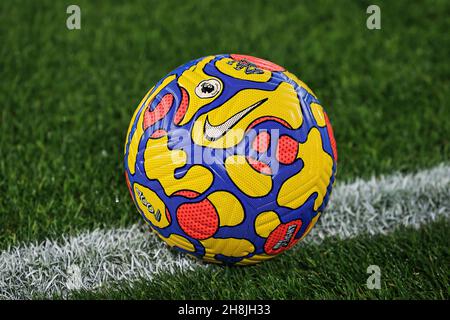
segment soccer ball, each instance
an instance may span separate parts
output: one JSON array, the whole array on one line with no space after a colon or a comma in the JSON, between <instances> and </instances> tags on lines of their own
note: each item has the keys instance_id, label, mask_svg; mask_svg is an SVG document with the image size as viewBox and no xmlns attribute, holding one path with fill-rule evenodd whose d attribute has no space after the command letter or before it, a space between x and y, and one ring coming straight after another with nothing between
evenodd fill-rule
<instances>
[{"instance_id":1,"label":"soccer ball","mask_svg":"<svg viewBox=\"0 0 450 320\"><path fill-rule=\"evenodd\" d=\"M280 66L262 59L238 54L222 54L194 60L175 69L158 82L145 96L134 113L127 133L124 153L125 175L131 196L138 210L158 236L172 247L210 262L241 265L254 264L271 258L290 248L307 235L316 223L328 202L336 171L337 151L332 129L328 118L316 96L306 84Z\"/></svg>"}]
</instances>

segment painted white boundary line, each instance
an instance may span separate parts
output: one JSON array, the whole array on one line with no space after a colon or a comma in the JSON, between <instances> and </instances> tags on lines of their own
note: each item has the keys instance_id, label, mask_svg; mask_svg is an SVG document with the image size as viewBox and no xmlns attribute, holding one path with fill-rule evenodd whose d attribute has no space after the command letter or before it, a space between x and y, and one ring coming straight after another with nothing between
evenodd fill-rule
<instances>
[{"instance_id":1,"label":"painted white boundary line","mask_svg":"<svg viewBox=\"0 0 450 320\"><path fill-rule=\"evenodd\" d=\"M126 228L85 232L73 237L64 237L56 241L48 240L44 242L27 244L9 248L0 253L0 299L27 299L37 294L47 297L57 294L65 295L73 289L93 290L104 284L110 284L122 280L131 281L141 278L150 280L159 272L171 272L191 270L197 267L208 267L185 256L171 251L154 235L145 230L142 226L135 225ZM345 184L339 184L335 187L329 207L312 233L304 241L317 243L327 237L350 238L362 233L375 234L386 234L400 225L418 227L441 216L450 217L450 165L440 165L434 168L413 174L403 175L397 174L364 180L359 179Z\"/></svg>"},{"instance_id":2,"label":"painted white boundary line","mask_svg":"<svg viewBox=\"0 0 450 320\"><path fill-rule=\"evenodd\" d=\"M425 223L436 220L438 216L450 217L450 165L442 164L434 168L407 175L395 174L366 180L358 179L349 183L339 185L333 190L330 203L318 225L304 241L320 242L324 238L333 236L343 239L355 236L362 233L371 234L386 234L401 225L406 226L418 227Z\"/></svg>"}]
</instances>

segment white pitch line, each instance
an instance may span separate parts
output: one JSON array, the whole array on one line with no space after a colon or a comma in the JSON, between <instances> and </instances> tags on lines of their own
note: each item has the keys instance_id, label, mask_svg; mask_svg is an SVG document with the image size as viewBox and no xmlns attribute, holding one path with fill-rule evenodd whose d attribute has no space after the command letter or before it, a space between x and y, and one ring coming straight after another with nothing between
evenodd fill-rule
<instances>
[{"instance_id":1,"label":"white pitch line","mask_svg":"<svg viewBox=\"0 0 450 320\"><path fill-rule=\"evenodd\" d=\"M57 294L65 296L73 289L94 290L103 285L109 285L122 280L131 281L139 279L150 280L159 273L191 270L198 267L208 267L185 256L167 249L160 239L137 224L127 228L84 232L76 236L12 247L0 253L0 299L28 299L35 296L48 297ZM304 241L317 243L327 237L350 238L362 233L373 234L385 234L402 225L418 227L439 217L450 217L450 165L440 165L434 168L413 174L403 175L397 174L364 180L358 179L350 183L338 184L334 189L331 203L318 224Z\"/></svg>"},{"instance_id":2,"label":"white pitch line","mask_svg":"<svg viewBox=\"0 0 450 320\"><path fill-rule=\"evenodd\" d=\"M442 164L431 169L425 170L412 174L401 175L397 173L389 176L373 177L369 180L357 179L351 182L340 184L332 191L331 200L317 227L311 231L311 235L306 237L303 241L321 242L324 238L335 237L342 239L353 237L363 233L371 235L378 234L385 234L400 226L407 226L417 228L426 223L435 220L440 216L450 217L450 165Z\"/></svg>"}]
</instances>

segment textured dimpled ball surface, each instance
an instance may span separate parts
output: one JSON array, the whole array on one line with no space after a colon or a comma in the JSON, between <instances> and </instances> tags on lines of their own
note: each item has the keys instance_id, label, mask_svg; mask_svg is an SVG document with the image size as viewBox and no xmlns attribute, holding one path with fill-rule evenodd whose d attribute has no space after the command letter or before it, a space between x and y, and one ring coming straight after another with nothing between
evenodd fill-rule
<instances>
[{"instance_id":1,"label":"textured dimpled ball surface","mask_svg":"<svg viewBox=\"0 0 450 320\"><path fill-rule=\"evenodd\" d=\"M157 235L171 247L209 262L242 265L254 264L271 258L289 249L306 236L314 226L327 205L336 174L337 150L330 121L319 100L310 88L294 75L275 63L251 56L234 54L221 54L193 60L170 72L149 90L133 114L126 137L124 154L125 176L131 196L138 210Z\"/></svg>"}]
</instances>

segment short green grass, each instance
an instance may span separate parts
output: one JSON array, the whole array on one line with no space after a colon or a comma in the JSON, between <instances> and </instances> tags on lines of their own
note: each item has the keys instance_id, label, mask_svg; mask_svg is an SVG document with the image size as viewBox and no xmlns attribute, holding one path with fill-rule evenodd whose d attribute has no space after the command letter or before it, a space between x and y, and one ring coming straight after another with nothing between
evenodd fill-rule
<instances>
[{"instance_id":1,"label":"short green grass","mask_svg":"<svg viewBox=\"0 0 450 320\"><path fill-rule=\"evenodd\" d=\"M294 252L289 252L267 263L251 267L222 267L197 270L193 272L175 275L162 274L152 281L142 281L135 284L101 290L97 292L79 292L72 295L74 299L257 299L449 299L448 284L448 263L450 258L448 234L450 222L442 219L418 230L403 228L387 236L360 236L356 238L342 241L335 239L329 239L320 245L307 246L300 248ZM380 278L381 290L367 288L367 278L373 273L367 273L367 268L371 265L377 265L380 269Z\"/></svg>"},{"instance_id":2,"label":"short green grass","mask_svg":"<svg viewBox=\"0 0 450 320\"><path fill-rule=\"evenodd\" d=\"M74 32L66 29L66 8L72 2L4 0L0 2L0 208L0 249L17 243L45 239L96 227L126 226L140 219L129 199L123 177L122 155L125 133L134 108L148 89L171 69L193 58L215 53L238 52L266 58L284 66L310 85L322 101L333 123L339 151L338 180L402 170L407 171L428 167L450 159L450 131L448 38L450 4L445 0L416 3L405 1L378 1L382 11L382 30L371 31L366 28L366 8L372 1L223 1L129 1L122 3L110 1L76 1L82 11L82 29ZM331 284L333 278L322 277L324 283ZM170 297L170 288L166 287L165 294ZM333 289L323 296L332 296Z\"/></svg>"}]
</instances>

